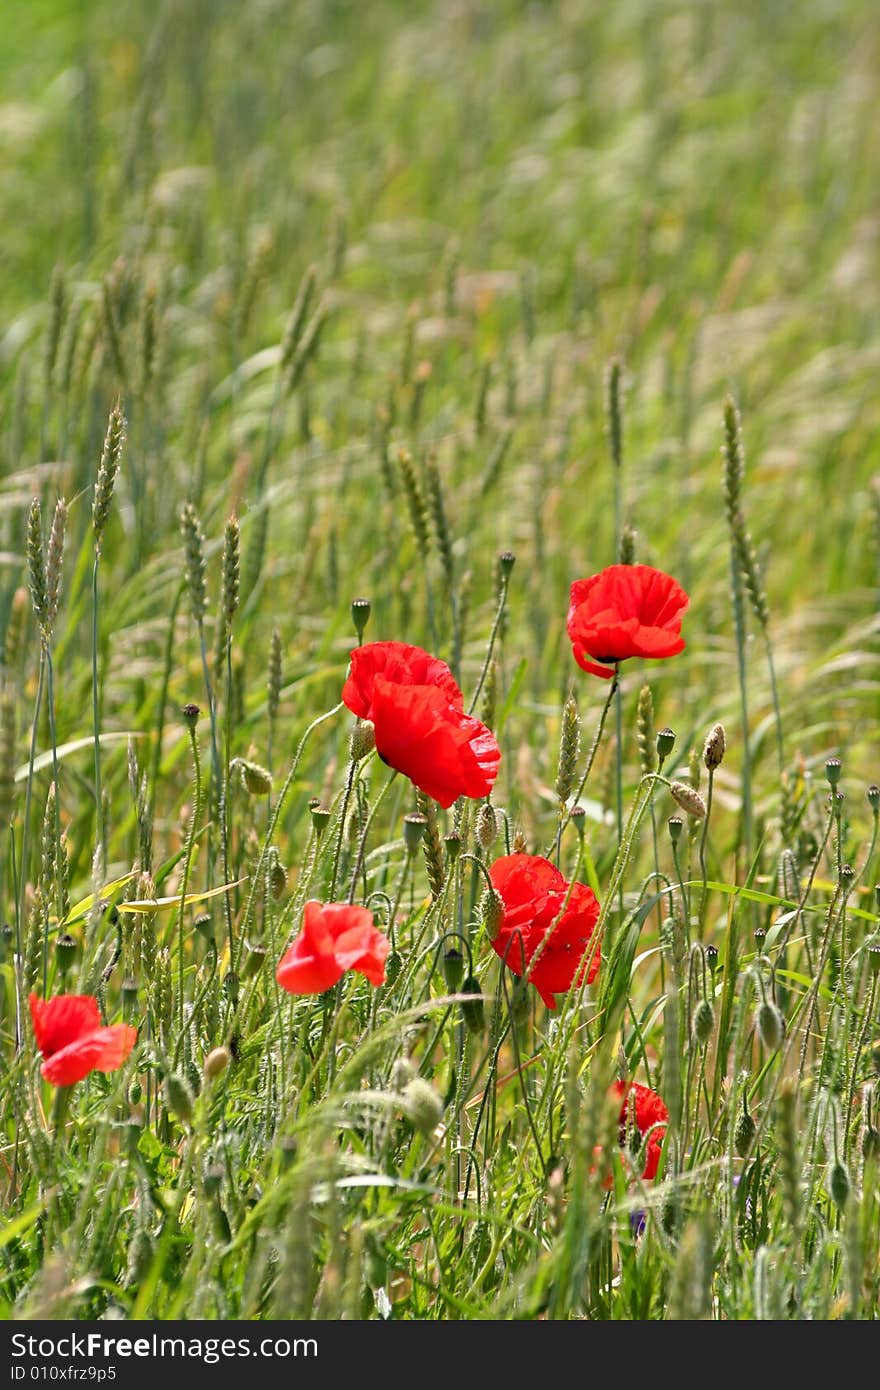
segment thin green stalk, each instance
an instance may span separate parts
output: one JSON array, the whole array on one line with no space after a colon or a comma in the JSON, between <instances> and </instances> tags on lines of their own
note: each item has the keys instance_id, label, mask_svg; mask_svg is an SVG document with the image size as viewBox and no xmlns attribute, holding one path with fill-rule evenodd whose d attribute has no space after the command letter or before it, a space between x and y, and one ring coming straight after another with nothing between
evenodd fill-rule
<instances>
[{"instance_id":1,"label":"thin green stalk","mask_svg":"<svg viewBox=\"0 0 880 1390\"><path fill-rule=\"evenodd\" d=\"M572 802L572 808L578 804L591 772L599 747L608 713L616 693L618 682L617 671L612 679L607 697L602 709L596 732L587 756L585 769ZM571 820L571 811L569 811L563 820L558 831L559 836ZM552 853L552 844L547 853Z\"/></svg>"},{"instance_id":2,"label":"thin green stalk","mask_svg":"<svg viewBox=\"0 0 880 1390\"><path fill-rule=\"evenodd\" d=\"M742 800L743 837L746 860L751 863L752 829L751 779L751 761L749 745L749 724L747 682L745 615L741 576L735 546L731 541L731 580L736 640L738 676L740 699L742 738L742 770L741 774Z\"/></svg>"},{"instance_id":3,"label":"thin green stalk","mask_svg":"<svg viewBox=\"0 0 880 1390\"><path fill-rule=\"evenodd\" d=\"M30 741L22 837L22 842L16 913L16 948L18 961L23 960L21 937L22 923L25 919L24 909L28 867L29 837L37 732L41 712L46 676L46 647L41 643L38 682ZM20 976L18 969L16 973L17 1005L19 1018L21 1014ZM20 1032L16 1046L21 1047Z\"/></svg>"},{"instance_id":4,"label":"thin green stalk","mask_svg":"<svg viewBox=\"0 0 880 1390\"><path fill-rule=\"evenodd\" d=\"M195 843L197 825L201 818L203 801L203 794L200 753L195 728L191 726L189 731L194 773L194 804L186 841L180 892L177 939L178 943L178 1019L181 1037L184 1030L184 941L185 905Z\"/></svg>"},{"instance_id":5,"label":"thin green stalk","mask_svg":"<svg viewBox=\"0 0 880 1390\"><path fill-rule=\"evenodd\" d=\"M100 688L98 666L99 620L99 587L98 582L101 550L96 547L92 575L92 631L91 636L92 648L91 652L92 664L92 702L94 753L96 820L96 839L106 863L105 831L103 811L100 740Z\"/></svg>"}]
</instances>

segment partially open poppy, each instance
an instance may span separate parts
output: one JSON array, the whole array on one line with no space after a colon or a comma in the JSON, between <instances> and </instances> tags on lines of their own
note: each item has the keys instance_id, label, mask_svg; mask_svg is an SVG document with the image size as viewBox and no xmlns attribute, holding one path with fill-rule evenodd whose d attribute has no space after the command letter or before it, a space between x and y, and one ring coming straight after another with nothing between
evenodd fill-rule
<instances>
[{"instance_id":1,"label":"partially open poppy","mask_svg":"<svg viewBox=\"0 0 880 1390\"><path fill-rule=\"evenodd\" d=\"M54 1086L72 1085L94 1070L105 1072L118 1069L129 1055L137 1039L137 1029L125 1024L102 1026L97 999L88 995L59 995L43 1001L32 993L29 1002L35 1038L44 1059L41 1068L42 1076Z\"/></svg>"},{"instance_id":2,"label":"partially open poppy","mask_svg":"<svg viewBox=\"0 0 880 1390\"><path fill-rule=\"evenodd\" d=\"M348 970L359 971L374 985L382 985L385 979L385 962L390 949L389 939L375 927L372 913L366 908L350 904L322 904L314 899L305 904L302 929L277 966L276 977L282 988L293 994L317 994L325 992L338 982Z\"/></svg>"},{"instance_id":3,"label":"partially open poppy","mask_svg":"<svg viewBox=\"0 0 880 1390\"><path fill-rule=\"evenodd\" d=\"M465 713L462 693L447 665L420 648L396 642L377 642L355 649L351 654L351 670L342 692L342 700L355 715L372 723L377 751L385 763L406 775L416 787L447 808L461 795L477 799L491 792L502 756L495 737L483 723Z\"/></svg>"},{"instance_id":4,"label":"partially open poppy","mask_svg":"<svg viewBox=\"0 0 880 1390\"><path fill-rule=\"evenodd\" d=\"M523 976L541 946L540 954L533 968L528 970L528 981L534 985L548 1008L556 1008L555 995L565 993L575 984L592 981L598 972L600 961L598 942L590 942L601 908L590 887L577 882L571 885L551 862L540 856L514 854L497 859L490 867L490 880L505 905L502 920L491 945L516 975Z\"/></svg>"},{"instance_id":5,"label":"partially open poppy","mask_svg":"<svg viewBox=\"0 0 880 1390\"><path fill-rule=\"evenodd\" d=\"M571 584L567 629L576 662L586 671L610 680L617 662L633 657L666 658L681 652L686 645L680 634L682 616L689 603L689 597L675 580L663 572L646 565L615 564L590 577Z\"/></svg>"},{"instance_id":6,"label":"partially open poppy","mask_svg":"<svg viewBox=\"0 0 880 1390\"><path fill-rule=\"evenodd\" d=\"M620 1144L626 1145L628 1127L633 1123L643 1137L650 1132L644 1152L644 1166L641 1176L644 1181L650 1181L657 1175L669 1113L661 1097L648 1087L639 1083L616 1081L611 1092L621 1098L620 1123ZM654 1125L663 1126L652 1130Z\"/></svg>"}]
</instances>

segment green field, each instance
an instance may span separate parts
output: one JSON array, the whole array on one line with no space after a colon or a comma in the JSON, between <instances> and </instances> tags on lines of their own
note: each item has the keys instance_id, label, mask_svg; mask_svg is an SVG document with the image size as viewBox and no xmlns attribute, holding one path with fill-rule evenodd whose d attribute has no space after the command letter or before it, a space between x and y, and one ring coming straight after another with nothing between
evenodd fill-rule
<instances>
[{"instance_id":1,"label":"green field","mask_svg":"<svg viewBox=\"0 0 880 1390\"><path fill-rule=\"evenodd\" d=\"M116 0L11 0L0 46L0 908L0 1306L4 1318L875 1319L880 1287L880 939L877 898L880 677L880 215L877 108L880 14L872 0L534 0ZM442 809L374 753L351 760L353 717L340 698L365 611L363 642L414 643L445 660L502 752L489 815L475 794ZM551 1009L492 950L491 863L513 851L549 857L600 901L601 967ZM619 687L579 669L565 628L570 584L625 559L671 574L689 594L681 655L621 663ZM366 905L393 948L383 985L352 971L324 993L285 994L274 971L312 899ZM133 1025L139 1040L122 1067L56 1088L43 1079L28 993L95 995L104 1025ZM651 1086L668 1108L657 1177L608 1091L616 1080ZM703 742L718 721L727 735L723 762L709 772ZM686 813L668 783L698 787L709 816ZM675 745L658 763L655 733L667 725Z\"/></svg>"}]
</instances>

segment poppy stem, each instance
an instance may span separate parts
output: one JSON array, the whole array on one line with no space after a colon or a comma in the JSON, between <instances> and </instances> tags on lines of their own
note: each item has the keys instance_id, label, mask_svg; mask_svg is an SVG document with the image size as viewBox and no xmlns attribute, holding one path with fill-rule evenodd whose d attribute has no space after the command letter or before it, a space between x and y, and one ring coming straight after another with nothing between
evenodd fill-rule
<instances>
[{"instance_id":1,"label":"poppy stem","mask_svg":"<svg viewBox=\"0 0 880 1390\"><path fill-rule=\"evenodd\" d=\"M622 740L623 736L622 693L619 677L619 663L615 668L615 700L616 722L615 757L616 771L616 803L618 846L623 842L623 755ZM621 876L618 895L620 917L622 922L624 909L623 881Z\"/></svg>"},{"instance_id":2,"label":"poppy stem","mask_svg":"<svg viewBox=\"0 0 880 1390\"><path fill-rule=\"evenodd\" d=\"M339 824L335 847L333 867L329 893L329 901L334 902L343 841L345 834L346 820L358 765L353 758L349 764L345 789L340 813Z\"/></svg>"},{"instance_id":3,"label":"poppy stem","mask_svg":"<svg viewBox=\"0 0 880 1390\"><path fill-rule=\"evenodd\" d=\"M596 732L588 754L585 769L572 802L572 808L578 804L591 772L599 747L608 713L618 685L618 674L616 670L606 700L601 712ZM571 820L571 811L570 809L560 824L557 834L560 838L564 830ZM548 855L553 852L552 844L548 850Z\"/></svg>"}]
</instances>

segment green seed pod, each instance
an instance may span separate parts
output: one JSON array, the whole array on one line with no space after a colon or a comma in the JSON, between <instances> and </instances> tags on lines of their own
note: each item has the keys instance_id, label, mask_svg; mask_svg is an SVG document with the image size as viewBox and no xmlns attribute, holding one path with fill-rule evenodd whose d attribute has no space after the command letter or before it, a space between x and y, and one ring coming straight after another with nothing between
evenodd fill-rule
<instances>
[{"instance_id":1,"label":"green seed pod","mask_svg":"<svg viewBox=\"0 0 880 1390\"><path fill-rule=\"evenodd\" d=\"M228 970L223 979L223 992L226 998L234 1005L238 1003L240 982L238 974Z\"/></svg>"},{"instance_id":2,"label":"green seed pod","mask_svg":"<svg viewBox=\"0 0 880 1390\"><path fill-rule=\"evenodd\" d=\"M880 971L880 943L872 943L868 948L868 963L872 976L876 976Z\"/></svg>"},{"instance_id":3,"label":"green seed pod","mask_svg":"<svg viewBox=\"0 0 880 1390\"><path fill-rule=\"evenodd\" d=\"M756 1017L756 1026L759 1037L765 1048L770 1051L776 1051L783 1041L785 1034L785 1023L782 1013L775 1004L766 1000L759 1006Z\"/></svg>"},{"instance_id":4,"label":"green seed pod","mask_svg":"<svg viewBox=\"0 0 880 1390\"><path fill-rule=\"evenodd\" d=\"M270 868L270 889L273 899L277 902L283 897L287 884L287 872L276 853Z\"/></svg>"},{"instance_id":5,"label":"green seed pod","mask_svg":"<svg viewBox=\"0 0 880 1390\"><path fill-rule=\"evenodd\" d=\"M684 823L682 818L676 815L669 818L667 823L671 841L675 845L680 838Z\"/></svg>"},{"instance_id":6,"label":"green seed pod","mask_svg":"<svg viewBox=\"0 0 880 1390\"><path fill-rule=\"evenodd\" d=\"M511 575L516 559L515 555L509 551L503 551L498 556L498 564L501 577L505 579Z\"/></svg>"},{"instance_id":7,"label":"green seed pod","mask_svg":"<svg viewBox=\"0 0 880 1390\"><path fill-rule=\"evenodd\" d=\"M453 831L444 836L444 842L447 858L450 864L454 864L458 858L462 844L460 835Z\"/></svg>"},{"instance_id":8,"label":"green seed pod","mask_svg":"<svg viewBox=\"0 0 880 1390\"><path fill-rule=\"evenodd\" d=\"M867 788L867 798L872 811L877 812L880 807L880 786L873 784Z\"/></svg>"},{"instance_id":9,"label":"green seed pod","mask_svg":"<svg viewBox=\"0 0 880 1390\"><path fill-rule=\"evenodd\" d=\"M838 758L834 757L826 760L825 767L826 778L832 788L836 788L840 780L842 769L842 761Z\"/></svg>"},{"instance_id":10,"label":"green seed pod","mask_svg":"<svg viewBox=\"0 0 880 1390\"><path fill-rule=\"evenodd\" d=\"M401 1093L405 1114L415 1129L426 1135L432 1134L441 1120L443 1112L443 1103L442 1098L432 1085L422 1077L417 1076L408 1082Z\"/></svg>"},{"instance_id":11,"label":"green seed pod","mask_svg":"<svg viewBox=\"0 0 880 1390\"><path fill-rule=\"evenodd\" d=\"M74 937L66 933L57 937L55 945L56 962L62 975L66 974L72 967L75 962L78 952L78 943Z\"/></svg>"},{"instance_id":12,"label":"green seed pod","mask_svg":"<svg viewBox=\"0 0 880 1390\"><path fill-rule=\"evenodd\" d=\"M450 993L456 993L462 983L464 972L464 958L460 950L453 946L445 950L442 964L445 983Z\"/></svg>"},{"instance_id":13,"label":"green seed pod","mask_svg":"<svg viewBox=\"0 0 880 1390\"><path fill-rule=\"evenodd\" d=\"M260 944L250 946L245 962L241 978L251 979L257 976L263 969L267 955L267 948Z\"/></svg>"},{"instance_id":14,"label":"green seed pod","mask_svg":"<svg viewBox=\"0 0 880 1390\"><path fill-rule=\"evenodd\" d=\"M189 702L182 707L181 714L185 724L189 729L194 730L197 724L201 712L199 706L193 702Z\"/></svg>"},{"instance_id":15,"label":"green seed pod","mask_svg":"<svg viewBox=\"0 0 880 1390\"><path fill-rule=\"evenodd\" d=\"M415 855L421 845L427 826L427 817L420 813L410 813L403 818L403 828L404 842L407 853L411 856Z\"/></svg>"},{"instance_id":16,"label":"green seed pod","mask_svg":"<svg viewBox=\"0 0 880 1390\"><path fill-rule=\"evenodd\" d=\"M210 912L203 912L196 915L193 925L203 940L210 944L214 944L215 940L215 927L213 918Z\"/></svg>"},{"instance_id":17,"label":"green seed pod","mask_svg":"<svg viewBox=\"0 0 880 1390\"><path fill-rule=\"evenodd\" d=\"M310 806L310 814L314 830L319 838L327 828L331 818L331 811L327 808L319 804Z\"/></svg>"},{"instance_id":18,"label":"green seed pod","mask_svg":"<svg viewBox=\"0 0 880 1390\"><path fill-rule=\"evenodd\" d=\"M470 976L462 983L461 993L475 996L462 1003L461 1008L463 1020L469 1032L474 1035L479 1035L483 1033L485 1028L485 1013L481 987L476 977Z\"/></svg>"},{"instance_id":19,"label":"green seed pod","mask_svg":"<svg viewBox=\"0 0 880 1390\"><path fill-rule=\"evenodd\" d=\"M693 1027L694 1038L698 1046L703 1046L707 1043L713 1032L715 1019L713 1006L708 999L703 999L697 1007L694 1014Z\"/></svg>"},{"instance_id":20,"label":"green seed pod","mask_svg":"<svg viewBox=\"0 0 880 1390\"><path fill-rule=\"evenodd\" d=\"M369 599L361 597L353 599L351 605L351 613L353 625L355 629L359 643L363 641L363 636L371 614L371 603Z\"/></svg>"},{"instance_id":21,"label":"green seed pod","mask_svg":"<svg viewBox=\"0 0 880 1390\"><path fill-rule=\"evenodd\" d=\"M194 1108L194 1099L188 1083L179 1073L169 1073L165 1078L163 1090L167 1107L183 1124L189 1125L192 1120Z\"/></svg>"},{"instance_id":22,"label":"green seed pod","mask_svg":"<svg viewBox=\"0 0 880 1390\"><path fill-rule=\"evenodd\" d=\"M586 814L586 810L584 806L578 804L571 809L570 815L570 819L580 840L583 841L585 832Z\"/></svg>"},{"instance_id":23,"label":"green seed pod","mask_svg":"<svg viewBox=\"0 0 880 1390\"><path fill-rule=\"evenodd\" d=\"M656 742L656 746L658 757L661 763L665 761L673 750L675 744L676 736L672 729L667 726L657 732Z\"/></svg>"}]
</instances>

